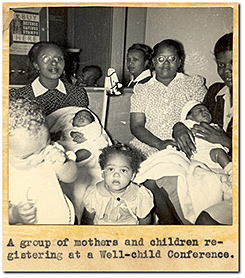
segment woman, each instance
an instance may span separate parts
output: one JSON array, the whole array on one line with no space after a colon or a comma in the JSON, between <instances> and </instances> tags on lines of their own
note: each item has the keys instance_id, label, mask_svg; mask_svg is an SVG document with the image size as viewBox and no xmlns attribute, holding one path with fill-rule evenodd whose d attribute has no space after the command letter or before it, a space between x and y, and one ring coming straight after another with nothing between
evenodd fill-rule
<instances>
[{"instance_id":1,"label":"woman","mask_svg":"<svg viewBox=\"0 0 245 278\"><path fill-rule=\"evenodd\" d=\"M213 122L218 124L223 129L219 130L215 129L208 124L202 123L199 125L195 125L193 130L196 134L196 137L201 138L212 143L219 143L231 150L232 144L232 120L233 116L232 109L233 106L232 101L232 93L233 89L232 80L232 57L233 37L232 33L223 35L216 43L214 50L215 59L217 66L217 71L223 82L217 82L210 86L203 102L209 109L213 117ZM185 127L182 123L179 123L174 126L173 135L181 149L186 153L188 157L191 156L193 151L195 151L195 145L192 139L192 134L190 130Z\"/></svg>"},{"instance_id":2,"label":"woman","mask_svg":"<svg viewBox=\"0 0 245 278\"><path fill-rule=\"evenodd\" d=\"M178 42L174 40L169 39L161 42L155 45L153 51L152 60L155 71L155 75L146 84L139 84L134 87L134 93L131 98L130 126L132 134L136 137L131 142L134 146L139 148L148 156L160 150L164 149L169 145L176 145L173 140L169 140L172 136L172 128L176 122L180 121L182 109L186 102L193 99L201 102L207 91L204 83L204 79L198 76L191 77L182 73L184 60L184 54L182 45Z\"/></svg>"},{"instance_id":3,"label":"woman","mask_svg":"<svg viewBox=\"0 0 245 278\"><path fill-rule=\"evenodd\" d=\"M128 49L127 54L127 68L131 75L131 79L127 86L128 87L134 87L137 83L141 83L141 84L145 83L152 77L151 68L151 59L152 49L148 46L144 44L142 44L136 43L138 44L134 44Z\"/></svg>"},{"instance_id":4,"label":"woman","mask_svg":"<svg viewBox=\"0 0 245 278\"><path fill-rule=\"evenodd\" d=\"M204 79L198 76L191 77L183 74L184 54L182 45L178 42L174 40L169 39L156 44L153 49L153 56L152 60L155 71L154 77L144 84L137 84L134 88L134 92L131 98L131 102L130 125L132 134L136 137L130 143L140 149L147 157L159 150L165 149L169 145L176 145L173 140L169 140L172 136L172 126L181 119L181 111L186 102L193 99L201 102L207 90L204 84ZM177 177L164 177L159 180L148 180L143 184L153 192L156 209L155 212L159 219L159 224L170 225L178 225L183 223L176 211L169 198L173 195L170 191L177 186Z\"/></svg>"},{"instance_id":5,"label":"woman","mask_svg":"<svg viewBox=\"0 0 245 278\"><path fill-rule=\"evenodd\" d=\"M89 103L87 94L84 88L78 87L69 83L60 81L63 73L65 65L65 54L59 46L53 43L47 42L39 42L34 44L28 53L30 62L33 67L38 74L38 77L30 84L18 89L12 89L9 94L10 98L15 97L24 97L33 99L33 98L37 100L43 108L46 116L61 108L70 106L87 107Z\"/></svg>"}]
</instances>

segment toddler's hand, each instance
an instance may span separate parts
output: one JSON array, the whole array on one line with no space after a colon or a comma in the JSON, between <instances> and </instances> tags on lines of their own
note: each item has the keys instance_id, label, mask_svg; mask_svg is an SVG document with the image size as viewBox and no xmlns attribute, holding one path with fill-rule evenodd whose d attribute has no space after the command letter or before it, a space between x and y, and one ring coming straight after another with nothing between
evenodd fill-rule
<instances>
[{"instance_id":1,"label":"toddler's hand","mask_svg":"<svg viewBox=\"0 0 245 278\"><path fill-rule=\"evenodd\" d=\"M71 131L70 134L73 139L74 142L81 143L85 142L87 140L81 132Z\"/></svg>"},{"instance_id":2,"label":"toddler's hand","mask_svg":"<svg viewBox=\"0 0 245 278\"><path fill-rule=\"evenodd\" d=\"M10 217L10 222L13 222L13 224L21 223L24 224L35 224L36 220L36 208L34 202L21 202L16 205L14 205L9 209L11 210Z\"/></svg>"},{"instance_id":3,"label":"toddler's hand","mask_svg":"<svg viewBox=\"0 0 245 278\"><path fill-rule=\"evenodd\" d=\"M47 160L51 162L55 167L62 167L66 160L66 155L64 150L62 146L61 146L56 143L55 143L52 145L47 146L43 153L45 160Z\"/></svg>"}]
</instances>

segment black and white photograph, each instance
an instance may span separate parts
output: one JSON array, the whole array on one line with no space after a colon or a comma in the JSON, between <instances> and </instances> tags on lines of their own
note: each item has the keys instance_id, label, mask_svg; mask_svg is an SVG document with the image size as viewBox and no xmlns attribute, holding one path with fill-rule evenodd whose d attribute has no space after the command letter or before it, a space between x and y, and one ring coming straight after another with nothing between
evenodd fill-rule
<instances>
[{"instance_id":1,"label":"black and white photograph","mask_svg":"<svg viewBox=\"0 0 245 278\"><path fill-rule=\"evenodd\" d=\"M29 271L124 272L214 272L239 272L239 126L239 58L238 54L239 40L238 3L72 3L3 3L3 117L7 119L3 124L3 178L3 272Z\"/></svg>"}]
</instances>

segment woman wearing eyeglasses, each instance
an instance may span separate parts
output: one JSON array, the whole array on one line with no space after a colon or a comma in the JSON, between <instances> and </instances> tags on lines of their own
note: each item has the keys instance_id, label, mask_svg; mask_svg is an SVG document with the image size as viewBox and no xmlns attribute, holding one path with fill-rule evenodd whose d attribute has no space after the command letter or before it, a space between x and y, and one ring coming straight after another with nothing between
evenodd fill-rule
<instances>
[{"instance_id":1,"label":"woman wearing eyeglasses","mask_svg":"<svg viewBox=\"0 0 245 278\"><path fill-rule=\"evenodd\" d=\"M175 142L168 138L172 138L172 129L175 123L181 121L181 111L186 102L194 99L198 101L202 101L207 91L202 77L198 76L189 76L183 73L184 53L182 45L177 41L169 39L156 44L153 49L152 60L155 72L154 77L144 84L137 84L134 88L134 93L131 98L130 126L132 134L136 137L130 142L136 147L142 150L145 155L149 156L159 150L165 149L169 145L176 146Z\"/></svg>"},{"instance_id":2,"label":"woman wearing eyeglasses","mask_svg":"<svg viewBox=\"0 0 245 278\"><path fill-rule=\"evenodd\" d=\"M10 97L25 97L31 99L36 99L42 106L46 115L46 116L61 108L70 106L87 107L89 103L87 94L84 88L73 85L67 82L62 82L60 79L64 71L65 63L65 53L58 45L48 42L39 42L34 44L28 53L30 62L39 76L30 84L18 89L13 89L9 92Z\"/></svg>"}]
</instances>

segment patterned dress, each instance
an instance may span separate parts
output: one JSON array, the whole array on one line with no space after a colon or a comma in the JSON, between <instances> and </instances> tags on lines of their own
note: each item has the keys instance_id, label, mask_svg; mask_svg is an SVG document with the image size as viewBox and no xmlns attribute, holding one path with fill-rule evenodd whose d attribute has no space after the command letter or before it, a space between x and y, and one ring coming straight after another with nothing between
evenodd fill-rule
<instances>
[{"instance_id":1,"label":"patterned dress","mask_svg":"<svg viewBox=\"0 0 245 278\"><path fill-rule=\"evenodd\" d=\"M194 99L198 101L202 101L207 91L207 90L204 84L204 79L199 76L194 76L192 77L178 72L177 75L168 86L167 86L156 80L155 76L146 83L144 84L137 84L134 88L134 92L131 98L131 113L144 113L146 118L145 128L147 129L157 137L163 140L172 138L172 128L176 123L181 121L181 112L184 105L189 101ZM149 156L158 150L140 141L136 137L129 143L142 150L145 155Z\"/></svg>"},{"instance_id":2,"label":"patterned dress","mask_svg":"<svg viewBox=\"0 0 245 278\"><path fill-rule=\"evenodd\" d=\"M21 88L15 89L15 88L10 90L9 95L10 98L23 97L30 99L35 99L43 108L46 116L59 109L65 107L74 106L87 108L89 104L88 96L84 88L76 86L66 82L63 82L66 90L66 94L63 93L56 89L51 90L47 90L44 94L35 97L33 90L32 84L27 85Z\"/></svg>"}]
</instances>

